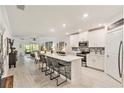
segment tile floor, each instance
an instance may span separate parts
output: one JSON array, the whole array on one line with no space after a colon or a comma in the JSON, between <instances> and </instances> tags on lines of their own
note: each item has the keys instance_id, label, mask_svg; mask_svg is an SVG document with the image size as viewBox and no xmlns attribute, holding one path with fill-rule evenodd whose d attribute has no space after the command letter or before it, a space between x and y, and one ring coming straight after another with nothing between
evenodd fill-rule
<instances>
[{"instance_id":1,"label":"tile floor","mask_svg":"<svg viewBox=\"0 0 124 93\"><path fill-rule=\"evenodd\" d=\"M56 85L56 81L54 80L51 81L49 78L49 76L45 76L43 72L41 72L38 68L38 64L34 64L34 60L29 57L30 56L26 56L24 57L20 57L18 63L17 61L17 66L18 67L9 69L8 74L9 75L14 75L14 88L53 88L57 87ZM102 72L88 68L82 67L82 79L80 80L80 84L75 82L76 83L72 83L68 82L63 84L58 87L59 88L112 88L116 87L117 88L121 87L121 84L114 80L103 72Z\"/></svg>"}]
</instances>

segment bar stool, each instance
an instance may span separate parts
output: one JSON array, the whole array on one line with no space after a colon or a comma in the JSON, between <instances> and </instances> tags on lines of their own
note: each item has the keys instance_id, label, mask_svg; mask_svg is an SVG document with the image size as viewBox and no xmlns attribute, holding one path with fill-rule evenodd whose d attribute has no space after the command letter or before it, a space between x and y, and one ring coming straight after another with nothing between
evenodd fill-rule
<instances>
[{"instance_id":1,"label":"bar stool","mask_svg":"<svg viewBox=\"0 0 124 93\"><path fill-rule=\"evenodd\" d=\"M34 64L35 62L37 64L38 62L39 66L39 70L40 68L40 64L41 60L40 62L40 57L38 53L39 52L34 52L35 60Z\"/></svg>"},{"instance_id":2,"label":"bar stool","mask_svg":"<svg viewBox=\"0 0 124 93\"><path fill-rule=\"evenodd\" d=\"M47 65L45 55L40 55L42 62L41 60L42 64L41 71L43 72L47 71L46 70ZM45 68L44 66L45 64Z\"/></svg>"},{"instance_id":3,"label":"bar stool","mask_svg":"<svg viewBox=\"0 0 124 93\"><path fill-rule=\"evenodd\" d=\"M46 57L46 69L45 74L46 76L51 74L55 72L54 71L52 68L52 63L50 59L50 57Z\"/></svg>"},{"instance_id":4,"label":"bar stool","mask_svg":"<svg viewBox=\"0 0 124 93\"><path fill-rule=\"evenodd\" d=\"M67 75L66 69L66 65L60 63L62 62L59 61L62 61L57 59L51 58L50 59L52 63L52 68L55 72L56 70L56 76L53 76L53 74L50 74L50 80L56 79L57 80L56 85L58 86L66 82L67 82L67 77L66 73ZM59 83L59 79L58 78L60 77L61 71L63 71L64 69L64 72L65 80Z\"/></svg>"},{"instance_id":5,"label":"bar stool","mask_svg":"<svg viewBox=\"0 0 124 93\"><path fill-rule=\"evenodd\" d=\"M38 52L34 52L35 58L35 63L39 63L40 59L39 54L38 56Z\"/></svg>"},{"instance_id":6,"label":"bar stool","mask_svg":"<svg viewBox=\"0 0 124 93\"><path fill-rule=\"evenodd\" d=\"M87 67L86 55L81 59L82 61L82 66Z\"/></svg>"}]
</instances>

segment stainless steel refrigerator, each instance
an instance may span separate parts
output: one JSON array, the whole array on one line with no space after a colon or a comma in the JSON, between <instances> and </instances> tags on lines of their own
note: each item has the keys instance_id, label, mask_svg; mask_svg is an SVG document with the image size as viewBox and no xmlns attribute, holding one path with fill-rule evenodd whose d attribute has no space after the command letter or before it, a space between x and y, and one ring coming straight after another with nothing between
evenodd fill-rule
<instances>
[{"instance_id":1,"label":"stainless steel refrigerator","mask_svg":"<svg viewBox=\"0 0 124 93\"><path fill-rule=\"evenodd\" d=\"M123 80L123 27L124 19L121 19L108 26L107 30L106 39L105 54L105 72L111 77L117 81L122 85L124 84L122 84Z\"/></svg>"}]
</instances>

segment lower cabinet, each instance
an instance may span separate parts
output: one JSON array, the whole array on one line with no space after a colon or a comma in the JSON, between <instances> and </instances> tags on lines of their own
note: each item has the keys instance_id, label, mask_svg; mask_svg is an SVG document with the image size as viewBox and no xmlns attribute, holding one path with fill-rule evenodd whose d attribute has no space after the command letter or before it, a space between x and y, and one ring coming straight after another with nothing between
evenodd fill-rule
<instances>
[{"instance_id":1,"label":"lower cabinet","mask_svg":"<svg viewBox=\"0 0 124 93\"><path fill-rule=\"evenodd\" d=\"M90 67L101 70L104 70L104 55L96 54L88 54L87 57L87 66Z\"/></svg>"}]
</instances>

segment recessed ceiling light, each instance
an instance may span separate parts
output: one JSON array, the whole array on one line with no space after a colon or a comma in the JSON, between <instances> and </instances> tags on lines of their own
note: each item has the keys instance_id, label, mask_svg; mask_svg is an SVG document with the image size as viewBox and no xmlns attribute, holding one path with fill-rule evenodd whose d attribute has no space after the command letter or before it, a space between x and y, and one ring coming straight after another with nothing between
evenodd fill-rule
<instances>
[{"instance_id":1,"label":"recessed ceiling light","mask_svg":"<svg viewBox=\"0 0 124 93\"><path fill-rule=\"evenodd\" d=\"M69 35L68 31L67 33L66 31L66 35Z\"/></svg>"},{"instance_id":2,"label":"recessed ceiling light","mask_svg":"<svg viewBox=\"0 0 124 93\"><path fill-rule=\"evenodd\" d=\"M62 27L66 27L66 24L62 24Z\"/></svg>"},{"instance_id":3,"label":"recessed ceiling light","mask_svg":"<svg viewBox=\"0 0 124 93\"><path fill-rule=\"evenodd\" d=\"M55 32L55 29L50 29L51 32Z\"/></svg>"},{"instance_id":4,"label":"recessed ceiling light","mask_svg":"<svg viewBox=\"0 0 124 93\"><path fill-rule=\"evenodd\" d=\"M86 13L82 15L84 16L82 17L87 18L88 16L88 14Z\"/></svg>"},{"instance_id":5,"label":"recessed ceiling light","mask_svg":"<svg viewBox=\"0 0 124 93\"><path fill-rule=\"evenodd\" d=\"M78 29L78 32L81 32L82 30L83 29Z\"/></svg>"}]
</instances>

